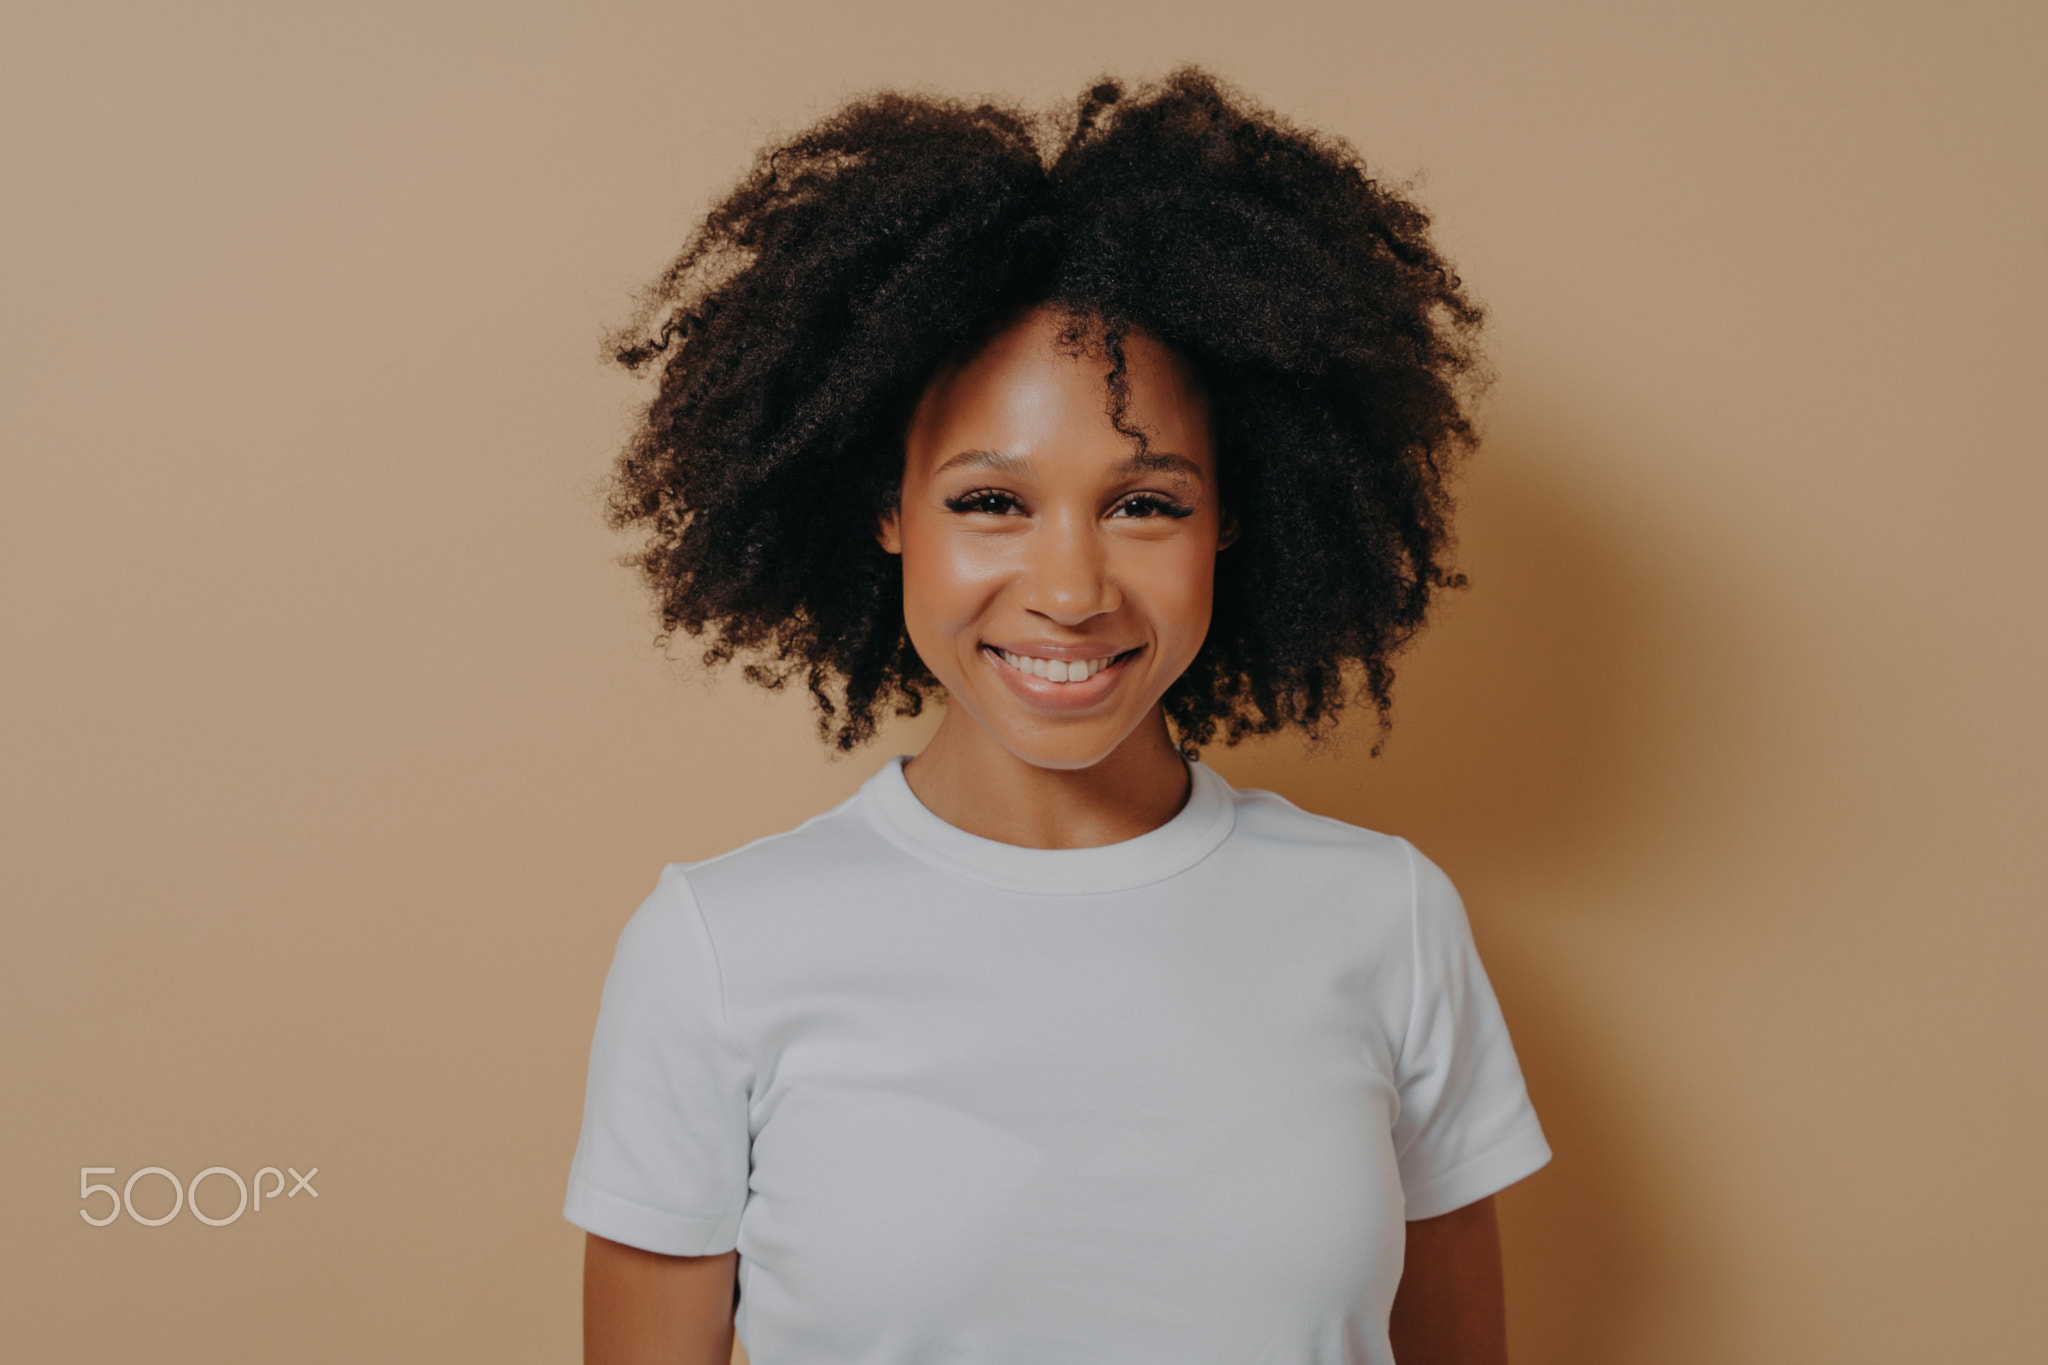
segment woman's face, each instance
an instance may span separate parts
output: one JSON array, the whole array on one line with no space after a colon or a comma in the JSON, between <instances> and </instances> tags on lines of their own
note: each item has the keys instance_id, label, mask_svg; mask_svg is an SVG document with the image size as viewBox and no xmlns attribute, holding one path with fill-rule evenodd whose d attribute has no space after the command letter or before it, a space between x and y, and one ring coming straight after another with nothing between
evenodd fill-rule
<instances>
[{"instance_id":1,"label":"woman's face","mask_svg":"<svg viewBox=\"0 0 2048 1365\"><path fill-rule=\"evenodd\" d=\"M1043 306L1003 332L966 364L936 376L923 395L908 430L900 509L883 520L878 540L902 558L905 618L913 646L959 708L1017 757L1042 768L1084 769L1107 757L1146 720L1203 643L1211 616L1215 561L1224 533L1207 405L1185 363L1152 337L1134 332L1125 339L1129 387L1126 425L1146 430L1149 450L1143 460L1108 418L1104 358L1066 355L1056 344L1062 314Z\"/></svg>"}]
</instances>

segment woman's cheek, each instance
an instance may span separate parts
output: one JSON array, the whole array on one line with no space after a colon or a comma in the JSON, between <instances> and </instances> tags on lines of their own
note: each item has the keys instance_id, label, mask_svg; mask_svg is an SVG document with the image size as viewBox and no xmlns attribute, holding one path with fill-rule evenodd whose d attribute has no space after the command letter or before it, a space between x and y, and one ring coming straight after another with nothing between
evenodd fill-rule
<instances>
[{"instance_id":1,"label":"woman's cheek","mask_svg":"<svg viewBox=\"0 0 2048 1365\"><path fill-rule=\"evenodd\" d=\"M1158 572L1151 576L1150 593L1156 605L1154 612L1155 627L1165 642L1176 665L1175 676L1193 660L1206 635L1213 608L1214 578L1214 552L1192 544L1157 565Z\"/></svg>"},{"instance_id":2,"label":"woman's cheek","mask_svg":"<svg viewBox=\"0 0 2048 1365\"><path fill-rule=\"evenodd\" d=\"M1003 545L988 538L949 536L917 527L922 533L907 537L904 550L905 612L915 638L920 627L931 636L930 645L949 646L963 636L974 636L966 643L977 644L981 620L1007 574Z\"/></svg>"}]
</instances>

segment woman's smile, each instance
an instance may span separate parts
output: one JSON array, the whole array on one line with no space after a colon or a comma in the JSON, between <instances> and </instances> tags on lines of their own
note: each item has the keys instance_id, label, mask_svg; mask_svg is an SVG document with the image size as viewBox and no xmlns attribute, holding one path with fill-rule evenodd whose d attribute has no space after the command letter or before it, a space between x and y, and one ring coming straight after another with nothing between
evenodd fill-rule
<instances>
[{"instance_id":1,"label":"woman's smile","mask_svg":"<svg viewBox=\"0 0 2048 1365\"><path fill-rule=\"evenodd\" d=\"M1128 665L1142 647L1075 657L1074 647L1040 646L1026 653L984 644L983 652L1024 704L1054 709L1085 708L1102 702L1129 673Z\"/></svg>"}]
</instances>

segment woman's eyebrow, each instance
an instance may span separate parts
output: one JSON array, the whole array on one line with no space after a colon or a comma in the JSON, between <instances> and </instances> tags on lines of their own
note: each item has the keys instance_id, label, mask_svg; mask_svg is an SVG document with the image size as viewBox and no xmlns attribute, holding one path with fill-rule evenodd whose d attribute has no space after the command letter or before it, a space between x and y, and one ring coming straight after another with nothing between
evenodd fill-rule
<instances>
[{"instance_id":1,"label":"woman's eyebrow","mask_svg":"<svg viewBox=\"0 0 2048 1365\"><path fill-rule=\"evenodd\" d=\"M956 468L978 467L991 469L1001 472L1017 472L1028 469L1030 463L1027 457L983 449L971 449L957 453L945 461L934 472L935 476Z\"/></svg>"},{"instance_id":2,"label":"woman's eyebrow","mask_svg":"<svg viewBox=\"0 0 2048 1365\"><path fill-rule=\"evenodd\" d=\"M1190 458L1173 452L1148 451L1131 455L1114 467L1111 476L1120 479L1141 473L1167 473L1187 477L1199 483L1205 481L1201 467ZM1029 457L984 449L970 449L953 454L933 472L935 476L956 468L983 468L1005 473L1027 472L1031 465Z\"/></svg>"},{"instance_id":3,"label":"woman's eyebrow","mask_svg":"<svg viewBox=\"0 0 2048 1365\"><path fill-rule=\"evenodd\" d=\"M1128 477L1134 474L1154 472L1181 475L1200 483L1204 481L1203 470L1194 460L1178 453L1148 450L1128 457L1117 466L1114 472L1118 478Z\"/></svg>"}]
</instances>

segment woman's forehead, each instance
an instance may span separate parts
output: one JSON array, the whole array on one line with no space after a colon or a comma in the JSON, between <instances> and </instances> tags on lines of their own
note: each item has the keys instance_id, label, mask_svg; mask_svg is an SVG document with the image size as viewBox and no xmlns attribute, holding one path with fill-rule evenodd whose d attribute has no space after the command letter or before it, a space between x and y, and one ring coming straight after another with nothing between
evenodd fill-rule
<instances>
[{"instance_id":1,"label":"woman's forehead","mask_svg":"<svg viewBox=\"0 0 2048 1365\"><path fill-rule=\"evenodd\" d=\"M984 452L1017 460L1063 452L1119 461L1129 458L1133 442L1110 419L1109 359L1099 344L1074 346L1064 313L1043 306L1001 331L970 359L936 374L920 400L910 430L906 454L913 465L932 472L966 452ZM1206 467L1210 446L1207 404L1184 361L1146 332L1130 331L1123 338L1127 389L1124 427L1145 430L1148 447L1181 455Z\"/></svg>"}]
</instances>

